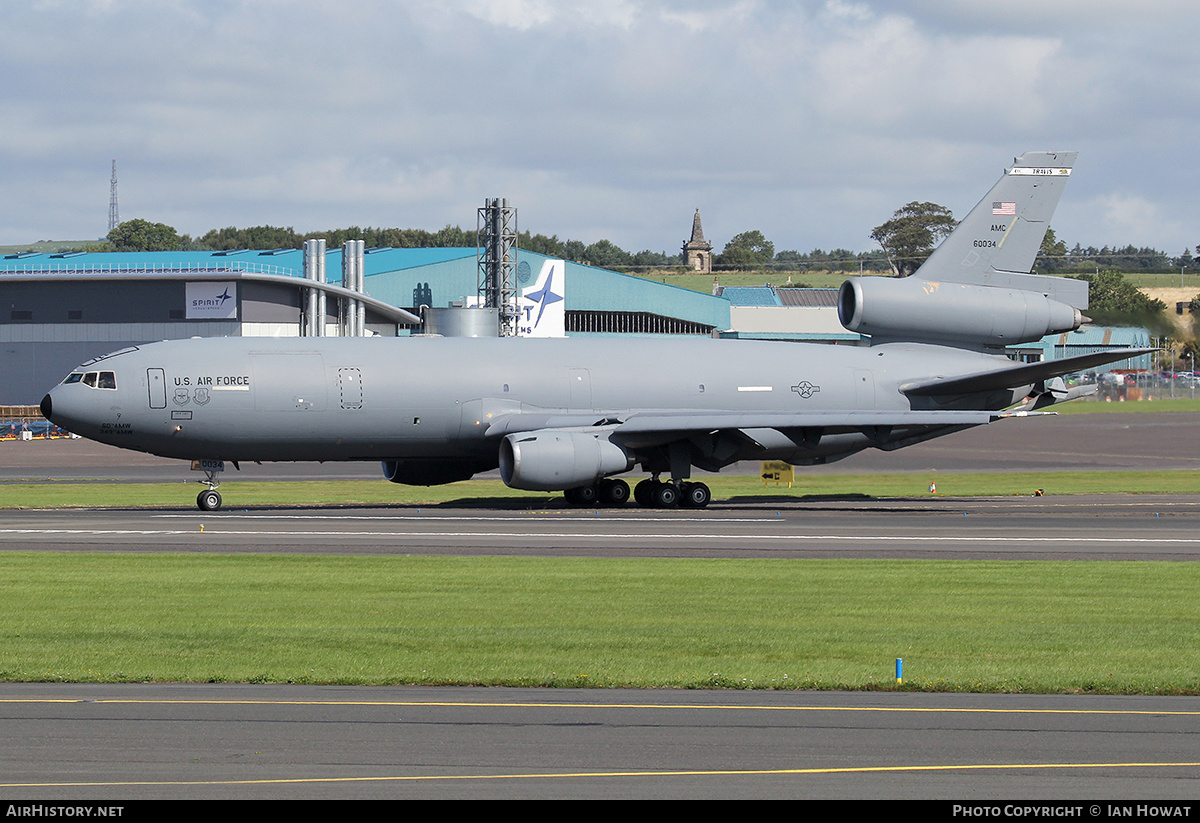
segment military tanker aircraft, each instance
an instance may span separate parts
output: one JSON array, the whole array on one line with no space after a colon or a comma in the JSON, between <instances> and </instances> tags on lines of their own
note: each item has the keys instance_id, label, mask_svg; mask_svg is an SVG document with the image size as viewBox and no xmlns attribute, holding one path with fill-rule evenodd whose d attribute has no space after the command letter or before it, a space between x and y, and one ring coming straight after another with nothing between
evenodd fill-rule
<instances>
[{"instance_id":1,"label":"military tanker aircraft","mask_svg":"<svg viewBox=\"0 0 1200 823\"><path fill-rule=\"evenodd\" d=\"M690 480L693 466L710 472L743 460L778 460L801 466L834 462L868 448L893 450L1007 417L1030 415L1075 396L1060 376L1145 352L1127 349L1026 364L1005 357L1005 347L1079 328L1088 302L1087 282L1029 273L1053 212L1074 165L1077 152L1029 152L1014 160L993 188L910 278L853 277L840 286L838 309L843 326L870 338L870 346L712 339L347 337L186 339L135 346L82 364L47 394L40 405L45 416L61 427L97 441L171 458L195 461L208 472L197 506L210 511L222 505L216 477L227 461L381 461L386 480L436 486L498 468L505 484L523 490L562 491L572 505L622 505L631 497L630 484L616 476L639 467L651 477L638 483L632 495L640 505L704 507L711 500L708 485Z\"/></svg>"}]
</instances>

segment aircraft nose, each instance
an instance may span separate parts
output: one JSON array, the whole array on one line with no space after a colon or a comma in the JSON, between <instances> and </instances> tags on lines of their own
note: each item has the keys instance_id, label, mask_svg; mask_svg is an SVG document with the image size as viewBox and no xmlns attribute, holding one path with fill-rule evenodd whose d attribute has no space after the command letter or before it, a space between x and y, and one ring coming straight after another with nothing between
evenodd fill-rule
<instances>
[{"instance_id":1,"label":"aircraft nose","mask_svg":"<svg viewBox=\"0 0 1200 823\"><path fill-rule=\"evenodd\" d=\"M55 387L43 397L39 405L42 416L57 426L67 428L77 424L77 402L72 400L71 396L66 396Z\"/></svg>"}]
</instances>

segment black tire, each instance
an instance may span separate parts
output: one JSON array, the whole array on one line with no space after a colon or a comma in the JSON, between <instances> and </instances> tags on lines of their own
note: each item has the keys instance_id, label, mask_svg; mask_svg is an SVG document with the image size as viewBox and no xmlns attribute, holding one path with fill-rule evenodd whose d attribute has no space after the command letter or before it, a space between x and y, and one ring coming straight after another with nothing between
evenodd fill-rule
<instances>
[{"instance_id":1,"label":"black tire","mask_svg":"<svg viewBox=\"0 0 1200 823\"><path fill-rule=\"evenodd\" d=\"M565 490L564 495L568 503L575 506L592 506L597 503L599 496L599 490L597 485L583 486Z\"/></svg>"},{"instance_id":2,"label":"black tire","mask_svg":"<svg viewBox=\"0 0 1200 823\"><path fill-rule=\"evenodd\" d=\"M200 492L197 498L197 505L200 510L205 511L216 511L221 507L222 503L221 495L216 491L211 489Z\"/></svg>"},{"instance_id":3,"label":"black tire","mask_svg":"<svg viewBox=\"0 0 1200 823\"><path fill-rule=\"evenodd\" d=\"M684 483L680 502L684 507L691 508L705 508L711 500L711 492L705 483L695 482L697 483Z\"/></svg>"},{"instance_id":4,"label":"black tire","mask_svg":"<svg viewBox=\"0 0 1200 823\"><path fill-rule=\"evenodd\" d=\"M599 489L601 500L606 506L620 507L625 506L630 497L630 487L625 481L618 479L608 479L601 481Z\"/></svg>"},{"instance_id":5,"label":"black tire","mask_svg":"<svg viewBox=\"0 0 1200 823\"><path fill-rule=\"evenodd\" d=\"M660 483L655 487L652 497L652 503L655 508L673 508L678 505L680 498L680 494L678 488L672 483Z\"/></svg>"},{"instance_id":6,"label":"black tire","mask_svg":"<svg viewBox=\"0 0 1200 823\"><path fill-rule=\"evenodd\" d=\"M655 481L649 478L646 478L635 485L633 494L636 504L643 508L650 508L653 504L652 498Z\"/></svg>"}]
</instances>

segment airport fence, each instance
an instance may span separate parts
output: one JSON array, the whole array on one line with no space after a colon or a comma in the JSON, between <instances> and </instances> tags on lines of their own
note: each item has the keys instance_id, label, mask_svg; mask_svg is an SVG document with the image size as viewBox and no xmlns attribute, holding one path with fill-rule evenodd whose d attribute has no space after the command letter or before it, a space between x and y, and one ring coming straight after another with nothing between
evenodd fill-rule
<instances>
[{"instance_id":1,"label":"airport fence","mask_svg":"<svg viewBox=\"0 0 1200 823\"><path fill-rule=\"evenodd\" d=\"M66 431L55 425L43 417L38 406L0 406L0 441L64 438L72 436Z\"/></svg>"},{"instance_id":2,"label":"airport fence","mask_svg":"<svg viewBox=\"0 0 1200 823\"><path fill-rule=\"evenodd\" d=\"M1094 384L1097 390L1092 399L1102 402L1141 401L1176 399L1196 399L1200 376L1192 372L1164 372L1156 373L1138 370L1116 370L1104 373L1085 375L1080 382L1084 384Z\"/></svg>"}]
</instances>

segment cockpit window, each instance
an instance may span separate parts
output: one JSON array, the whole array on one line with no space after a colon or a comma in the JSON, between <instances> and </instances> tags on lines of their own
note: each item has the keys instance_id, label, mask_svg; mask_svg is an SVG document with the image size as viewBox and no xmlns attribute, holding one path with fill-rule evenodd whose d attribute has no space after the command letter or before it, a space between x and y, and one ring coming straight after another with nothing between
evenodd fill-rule
<instances>
[{"instance_id":1,"label":"cockpit window","mask_svg":"<svg viewBox=\"0 0 1200 823\"><path fill-rule=\"evenodd\" d=\"M83 374L75 373L69 376L63 383L72 383L81 382L85 385L94 388L115 390L117 388L114 371L102 371L100 372L88 372Z\"/></svg>"}]
</instances>

